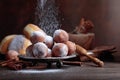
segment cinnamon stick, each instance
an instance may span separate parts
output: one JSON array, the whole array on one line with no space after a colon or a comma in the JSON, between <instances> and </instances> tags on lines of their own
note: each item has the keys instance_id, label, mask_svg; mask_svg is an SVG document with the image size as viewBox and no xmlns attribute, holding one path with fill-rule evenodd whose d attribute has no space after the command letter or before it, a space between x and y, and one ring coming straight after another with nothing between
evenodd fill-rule
<instances>
[{"instance_id":1,"label":"cinnamon stick","mask_svg":"<svg viewBox=\"0 0 120 80\"><path fill-rule=\"evenodd\" d=\"M23 68L22 65L23 64L16 64L12 63L14 64L8 64L7 67L13 70L21 70Z\"/></svg>"},{"instance_id":2,"label":"cinnamon stick","mask_svg":"<svg viewBox=\"0 0 120 80\"><path fill-rule=\"evenodd\" d=\"M12 59L10 60L4 61L0 63L0 65L4 67L5 66L9 63L14 61L16 60Z\"/></svg>"},{"instance_id":3,"label":"cinnamon stick","mask_svg":"<svg viewBox=\"0 0 120 80\"><path fill-rule=\"evenodd\" d=\"M30 62L21 61L17 61L13 59L11 60L9 60L1 62L0 64L2 67L6 67L5 66L13 70L19 70L27 67L28 66L32 66L32 63Z\"/></svg>"},{"instance_id":4,"label":"cinnamon stick","mask_svg":"<svg viewBox=\"0 0 120 80\"><path fill-rule=\"evenodd\" d=\"M69 65L73 65L80 66L82 65L82 62L76 61L63 61L63 64Z\"/></svg>"}]
</instances>

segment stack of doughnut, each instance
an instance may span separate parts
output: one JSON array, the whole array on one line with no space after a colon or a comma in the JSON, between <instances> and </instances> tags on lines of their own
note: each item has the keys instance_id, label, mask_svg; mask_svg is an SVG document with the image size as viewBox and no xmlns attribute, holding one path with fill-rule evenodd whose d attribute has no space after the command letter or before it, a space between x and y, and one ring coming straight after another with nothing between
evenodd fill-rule
<instances>
[{"instance_id":1,"label":"stack of doughnut","mask_svg":"<svg viewBox=\"0 0 120 80\"><path fill-rule=\"evenodd\" d=\"M76 48L75 43L74 43L70 41L69 40L69 36L67 32L61 29L57 30L56 29L53 35L53 38L56 43L53 47L52 49L53 55L53 56L57 56L61 57L73 54L74 52L75 54Z\"/></svg>"},{"instance_id":2,"label":"stack of doughnut","mask_svg":"<svg viewBox=\"0 0 120 80\"><path fill-rule=\"evenodd\" d=\"M23 35L16 35L18 34L13 35L9 35L4 38L1 42L0 47L0 53L4 54L6 55L6 59L13 59L18 60L18 55L25 55L29 57L45 58L46 57L63 57L74 54L76 52L80 55L82 55L88 57L90 59L96 64L100 66L103 66L103 62L98 59L88 55L87 52L87 50L76 44L70 41L69 42L69 37L68 33L64 30L60 29L54 31L53 36L50 36L47 34L41 29L36 25L32 24L28 24L28 26L27 24L23 30Z\"/></svg>"},{"instance_id":3,"label":"stack of doughnut","mask_svg":"<svg viewBox=\"0 0 120 80\"><path fill-rule=\"evenodd\" d=\"M47 35L44 31L37 26L33 24L28 24L24 29L23 31L25 36L32 42L32 46L31 44L26 50L26 55L31 57L31 56L40 58L47 57L62 57L70 55L74 53L75 53L76 48L75 43L74 43L70 41L69 40L69 36L67 32L61 29L55 30L54 34L52 35L54 36L51 36Z\"/></svg>"},{"instance_id":4,"label":"stack of doughnut","mask_svg":"<svg viewBox=\"0 0 120 80\"><path fill-rule=\"evenodd\" d=\"M24 55L41 58L46 57L62 57L70 55L74 53L75 53L76 48L75 43L74 43L70 41L69 40L69 36L67 32L61 29L55 30L54 34L52 35L54 36L51 36L47 34L40 28L36 25L32 24L29 24L25 26L23 30L23 34L21 35L16 34L12 35L9 35L4 38L1 42L0 47L0 53L5 54L7 58L8 59L12 59L16 57L12 57L15 55L16 56L20 54L20 55Z\"/></svg>"}]
</instances>

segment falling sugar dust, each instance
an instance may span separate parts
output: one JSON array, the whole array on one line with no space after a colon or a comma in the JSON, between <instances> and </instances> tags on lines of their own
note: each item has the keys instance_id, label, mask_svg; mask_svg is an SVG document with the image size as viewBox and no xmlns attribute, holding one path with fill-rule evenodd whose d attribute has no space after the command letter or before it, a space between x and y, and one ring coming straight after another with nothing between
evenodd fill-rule
<instances>
[{"instance_id":1,"label":"falling sugar dust","mask_svg":"<svg viewBox=\"0 0 120 80\"><path fill-rule=\"evenodd\" d=\"M37 0L37 3L35 15L35 22L39 27L40 25L40 28L44 30L47 34L52 36L54 31L60 28L61 24L60 24L59 9L59 8L56 4L56 0Z\"/></svg>"}]
</instances>

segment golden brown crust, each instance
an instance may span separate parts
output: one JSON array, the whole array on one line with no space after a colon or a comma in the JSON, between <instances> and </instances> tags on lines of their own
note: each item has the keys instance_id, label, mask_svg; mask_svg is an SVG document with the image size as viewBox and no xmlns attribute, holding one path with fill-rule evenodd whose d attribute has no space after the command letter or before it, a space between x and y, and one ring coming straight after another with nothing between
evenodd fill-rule
<instances>
[{"instance_id":1,"label":"golden brown crust","mask_svg":"<svg viewBox=\"0 0 120 80\"><path fill-rule=\"evenodd\" d=\"M57 43L53 46L52 51L52 55L55 57L63 57L68 55L68 48L66 44L62 43Z\"/></svg>"},{"instance_id":2,"label":"golden brown crust","mask_svg":"<svg viewBox=\"0 0 120 80\"><path fill-rule=\"evenodd\" d=\"M16 35L9 35L7 36L1 41L0 46L0 53L2 54L6 54L8 50L8 46L13 39Z\"/></svg>"},{"instance_id":3,"label":"golden brown crust","mask_svg":"<svg viewBox=\"0 0 120 80\"><path fill-rule=\"evenodd\" d=\"M30 28L31 28L36 31L40 30L40 28L36 25L32 24L28 24Z\"/></svg>"},{"instance_id":4,"label":"golden brown crust","mask_svg":"<svg viewBox=\"0 0 120 80\"><path fill-rule=\"evenodd\" d=\"M20 51L19 49L19 53L23 55L27 53L26 52L27 47L31 45L32 43L30 41L30 39L29 41L26 37L23 44L23 47Z\"/></svg>"},{"instance_id":5,"label":"golden brown crust","mask_svg":"<svg viewBox=\"0 0 120 80\"><path fill-rule=\"evenodd\" d=\"M36 31L40 31L41 29L36 25L32 24L28 24L28 26L27 24L23 30L23 34L29 39L30 39L31 35L32 32Z\"/></svg>"},{"instance_id":6,"label":"golden brown crust","mask_svg":"<svg viewBox=\"0 0 120 80\"><path fill-rule=\"evenodd\" d=\"M74 54L76 50L76 44L70 41L65 42L66 46L67 44L68 50L68 55Z\"/></svg>"},{"instance_id":7,"label":"golden brown crust","mask_svg":"<svg viewBox=\"0 0 120 80\"><path fill-rule=\"evenodd\" d=\"M53 35L53 38L55 42L59 43L63 43L68 41L69 40L69 36L67 32L61 29L57 30L56 30Z\"/></svg>"},{"instance_id":8,"label":"golden brown crust","mask_svg":"<svg viewBox=\"0 0 120 80\"><path fill-rule=\"evenodd\" d=\"M33 43L29 42L31 41L29 40L23 35L17 35L11 42L8 46L8 52L10 50L14 50L18 52L20 54L26 54L26 48Z\"/></svg>"}]
</instances>

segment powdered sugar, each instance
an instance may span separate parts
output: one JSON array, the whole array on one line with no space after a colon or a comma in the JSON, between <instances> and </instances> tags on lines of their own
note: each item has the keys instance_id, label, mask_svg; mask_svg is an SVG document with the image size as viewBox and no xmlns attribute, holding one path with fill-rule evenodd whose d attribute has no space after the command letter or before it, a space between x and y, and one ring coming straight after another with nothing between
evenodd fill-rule
<instances>
[{"instance_id":1,"label":"powdered sugar","mask_svg":"<svg viewBox=\"0 0 120 80\"><path fill-rule=\"evenodd\" d=\"M63 43L56 43L53 47L52 52L53 50L53 55L56 57L62 57L67 56L68 52L68 48L67 45L66 45Z\"/></svg>"},{"instance_id":2,"label":"powdered sugar","mask_svg":"<svg viewBox=\"0 0 120 80\"><path fill-rule=\"evenodd\" d=\"M9 50L14 50L18 52L19 52L19 50L23 49L25 37L22 35L17 35L12 41L9 46L8 49Z\"/></svg>"},{"instance_id":3,"label":"powdered sugar","mask_svg":"<svg viewBox=\"0 0 120 80\"><path fill-rule=\"evenodd\" d=\"M45 39L45 43L50 49L52 47L53 43L54 42L52 37L50 36L46 36Z\"/></svg>"},{"instance_id":4,"label":"powdered sugar","mask_svg":"<svg viewBox=\"0 0 120 80\"><path fill-rule=\"evenodd\" d=\"M19 70L16 72L21 73L29 74L34 73L50 73L63 72L65 70L61 69L48 69L42 70L30 69L32 70L28 69L30 70Z\"/></svg>"},{"instance_id":5,"label":"powdered sugar","mask_svg":"<svg viewBox=\"0 0 120 80\"><path fill-rule=\"evenodd\" d=\"M36 36L34 35L39 36L45 37L46 35L41 31L34 31L31 35L32 36Z\"/></svg>"},{"instance_id":6,"label":"powdered sugar","mask_svg":"<svg viewBox=\"0 0 120 80\"><path fill-rule=\"evenodd\" d=\"M52 50L48 48L48 53L46 57L52 57Z\"/></svg>"},{"instance_id":7,"label":"powdered sugar","mask_svg":"<svg viewBox=\"0 0 120 80\"><path fill-rule=\"evenodd\" d=\"M90 52L87 52L88 55L94 54L95 53L88 51Z\"/></svg>"},{"instance_id":8,"label":"powdered sugar","mask_svg":"<svg viewBox=\"0 0 120 80\"><path fill-rule=\"evenodd\" d=\"M30 26L28 24L24 29L25 32L26 30L29 35L30 33L30 37L32 32L33 34L33 29L28 27Z\"/></svg>"},{"instance_id":9,"label":"powdered sugar","mask_svg":"<svg viewBox=\"0 0 120 80\"><path fill-rule=\"evenodd\" d=\"M48 54L52 54L52 50L50 49L48 49Z\"/></svg>"},{"instance_id":10,"label":"powdered sugar","mask_svg":"<svg viewBox=\"0 0 120 80\"><path fill-rule=\"evenodd\" d=\"M58 29L57 31L56 29L53 35L53 37L58 36L60 35L61 31L61 29Z\"/></svg>"},{"instance_id":11,"label":"powdered sugar","mask_svg":"<svg viewBox=\"0 0 120 80\"><path fill-rule=\"evenodd\" d=\"M62 52L61 57L67 56L68 52L68 48L64 43L63 45L60 49L61 54Z\"/></svg>"},{"instance_id":12,"label":"powdered sugar","mask_svg":"<svg viewBox=\"0 0 120 80\"><path fill-rule=\"evenodd\" d=\"M48 48L44 43L40 42L39 42L35 44L34 43L33 49L33 53L35 57L45 57L46 56L48 52Z\"/></svg>"},{"instance_id":13,"label":"powdered sugar","mask_svg":"<svg viewBox=\"0 0 120 80\"><path fill-rule=\"evenodd\" d=\"M45 41L46 42L54 43L53 42L53 38L50 36L46 36Z\"/></svg>"}]
</instances>

